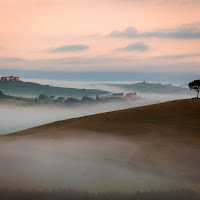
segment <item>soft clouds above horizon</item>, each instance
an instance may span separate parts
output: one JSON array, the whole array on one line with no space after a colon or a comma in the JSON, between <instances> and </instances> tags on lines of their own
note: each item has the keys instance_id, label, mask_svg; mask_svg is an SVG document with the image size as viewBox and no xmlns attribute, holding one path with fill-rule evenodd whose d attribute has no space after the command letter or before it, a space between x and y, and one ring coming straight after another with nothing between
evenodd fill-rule
<instances>
[{"instance_id":1,"label":"soft clouds above horizon","mask_svg":"<svg viewBox=\"0 0 200 200\"><path fill-rule=\"evenodd\" d=\"M1 28L0 37L0 49L1 53L0 64L0 69L11 68L17 69L44 70L72 70L76 71L81 70L93 71L104 70L117 70L136 71L145 70L150 72L158 70L162 72L169 71L174 72L180 71L184 73L190 70L196 71L200 73L200 55L200 1L198 0L93 0L28 0L30 1L20 0L16 1L10 0L0 0L0 24Z\"/></svg>"},{"instance_id":2,"label":"soft clouds above horizon","mask_svg":"<svg viewBox=\"0 0 200 200\"><path fill-rule=\"evenodd\" d=\"M74 44L72 45L65 45L53 48L48 49L48 52L54 53L65 52L70 52L79 51L83 51L89 49L89 46L80 44Z\"/></svg>"},{"instance_id":3,"label":"soft clouds above horizon","mask_svg":"<svg viewBox=\"0 0 200 200\"><path fill-rule=\"evenodd\" d=\"M113 31L110 35L110 37L118 37L135 38L139 38L141 37L146 38L150 37L161 38L183 39L200 39L200 23L196 23L194 24L187 24L180 26L176 28L171 29L155 30L147 32L140 32L134 27L129 27L127 28L123 31Z\"/></svg>"},{"instance_id":4,"label":"soft clouds above horizon","mask_svg":"<svg viewBox=\"0 0 200 200\"><path fill-rule=\"evenodd\" d=\"M94 71L98 72L105 71L103 72L116 71L116 72L123 71L152 73L161 73L165 72L170 73L172 72L181 74L190 73L198 74L199 66L199 62L181 62L185 59L192 58L192 59L199 58L200 54L177 54L175 55L170 55L150 57L145 58L141 60L136 57L109 57L105 56L91 57L70 57L55 59L48 59L30 60L18 58L0 58L0 66L4 66L3 70L4 69L20 69L29 70L64 71L75 72ZM112 66L115 66L114 71ZM133 67L137 65L137 68Z\"/></svg>"},{"instance_id":5,"label":"soft clouds above horizon","mask_svg":"<svg viewBox=\"0 0 200 200\"><path fill-rule=\"evenodd\" d=\"M136 43L130 44L127 46L126 47L117 49L117 51L129 52L130 51L143 51L141 52L149 50L149 46L143 42L138 42Z\"/></svg>"}]
</instances>

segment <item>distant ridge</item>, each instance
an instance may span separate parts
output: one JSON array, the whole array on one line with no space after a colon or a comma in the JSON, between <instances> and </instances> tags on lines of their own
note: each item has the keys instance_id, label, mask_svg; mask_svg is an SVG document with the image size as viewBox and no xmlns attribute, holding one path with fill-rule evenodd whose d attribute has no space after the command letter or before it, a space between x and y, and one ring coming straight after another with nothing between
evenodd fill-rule
<instances>
[{"instance_id":1,"label":"distant ridge","mask_svg":"<svg viewBox=\"0 0 200 200\"><path fill-rule=\"evenodd\" d=\"M101 94L107 94L108 92L102 90L92 89L85 89L67 88L51 86L47 85L42 85L37 83L29 82L25 82L22 81L18 82L0 82L0 90L4 93L8 95L24 96L28 95L32 95L39 96L40 94L44 94L48 96L60 96L77 97L77 98L85 96L95 96Z\"/></svg>"},{"instance_id":2,"label":"distant ridge","mask_svg":"<svg viewBox=\"0 0 200 200\"><path fill-rule=\"evenodd\" d=\"M142 93L147 93L164 94L187 94L191 93L189 89L190 88L185 88L168 84L153 83L149 83L144 81L144 82L139 83L127 84L119 84L107 83L103 83L104 87L107 87L111 89L113 88L113 89L117 88L120 90L134 91ZM96 84L97 86L99 85L97 84Z\"/></svg>"}]
</instances>

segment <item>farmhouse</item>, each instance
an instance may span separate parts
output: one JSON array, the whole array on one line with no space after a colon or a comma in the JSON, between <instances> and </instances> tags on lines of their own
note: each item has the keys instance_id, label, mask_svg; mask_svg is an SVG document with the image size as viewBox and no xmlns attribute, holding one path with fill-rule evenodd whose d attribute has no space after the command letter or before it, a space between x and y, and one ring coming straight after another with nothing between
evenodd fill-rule
<instances>
[{"instance_id":1,"label":"farmhouse","mask_svg":"<svg viewBox=\"0 0 200 200\"><path fill-rule=\"evenodd\" d=\"M56 99L60 102L67 102L65 101L69 98L67 97L59 97Z\"/></svg>"},{"instance_id":2,"label":"farmhouse","mask_svg":"<svg viewBox=\"0 0 200 200\"><path fill-rule=\"evenodd\" d=\"M102 96L102 97L100 98L104 100L108 98L106 96Z\"/></svg>"},{"instance_id":3,"label":"farmhouse","mask_svg":"<svg viewBox=\"0 0 200 200\"><path fill-rule=\"evenodd\" d=\"M127 98L136 98L137 96L136 92L134 93L128 93L124 96Z\"/></svg>"},{"instance_id":4,"label":"farmhouse","mask_svg":"<svg viewBox=\"0 0 200 200\"><path fill-rule=\"evenodd\" d=\"M19 77L9 76L3 77L5 76L1 77L1 80L0 81L3 82L16 81L20 81L20 78Z\"/></svg>"},{"instance_id":5,"label":"farmhouse","mask_svg":"<svg viewBox=\"0 0 200 200\"><path fill-rule=\"evenodd\" d=\"M128 93L124 96L123 97L123 93L114 93L110 95L102 96L101 98L102 100L114 98L136 98L137 97L137 93L135 92L133 93Z\"/></svg>"}]
</instances>

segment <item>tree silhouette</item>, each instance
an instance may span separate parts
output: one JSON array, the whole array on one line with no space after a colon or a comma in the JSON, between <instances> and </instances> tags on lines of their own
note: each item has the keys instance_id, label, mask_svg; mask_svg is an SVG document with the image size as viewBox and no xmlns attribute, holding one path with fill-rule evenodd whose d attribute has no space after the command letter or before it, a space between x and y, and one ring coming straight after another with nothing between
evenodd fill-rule
<instances>
[{"instance_id":1,"label":"tree silhouette","mask_svg":"<svg viewBox=\"0 0 200 200\"><path fill-rule=\"evenodd\" d=\"M0 92L0 98L5 97L7 96L1 91Z\"/></svg>"},{"instance_id":2,"label":"tree silhouette","mask_svg":"<svg viewBox=\"0 0 200 200\"><path fill-rule=\"evenodd\" d=\"M76 103L80 102L79 99L74 98L70 97L66 100L66 103Z\"/></svg>"},{"instance_id":3,"label":"tree silhouette","mask_svg":"<svg viewBox=\"0 0 200 200\"><path fill-rule=\"evenodd\" d=\"M40 94L42 95L39 95L39 98L38 96L39 100L44 100L49 99L47 95L44 94Z\"/></svg>"},{"instance_id":4,"label":"tree silhouette","mask_svg":"<svg viewBox=\"0 0 200 200\"><path fill-rule=\"evenodd\" d=\"M200 84L200 80L195 80L191 82L188 84L188 85L190 89L191 90L195 90L197 93L197 98L199 98Z\"/></svg>"},{"instance_id":5,"label":"tree silhouette","mask_svg":"<svg viewBox=\"0 0 200 200\"><path fill-rule=\"evenodd\" d=\"M83 96L81 100L81 102L87 103L94 102L96 100L90 97L84 96Z\"/></svg>"}]
</instances>

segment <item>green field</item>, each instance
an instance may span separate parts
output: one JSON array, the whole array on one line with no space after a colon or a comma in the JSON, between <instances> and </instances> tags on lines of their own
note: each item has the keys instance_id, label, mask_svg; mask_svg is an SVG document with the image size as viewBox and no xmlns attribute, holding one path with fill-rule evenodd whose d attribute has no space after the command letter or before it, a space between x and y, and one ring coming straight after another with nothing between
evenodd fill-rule
<instances>
[{"instance_id":1,"label":"green field","mask_svg":"<svg viewBox=\"0 0 200 200\"><path fill-rule=\"evenodd\" d=\"M27 82L0 82L0 89L3 93L7 95L26 96L37 96L41 94L44 94L48 96L63 96L80 98L84 96L87 96L96 97L97 95L109 93L107 92L102 90L90 89L83 89L67 88L57 87L46 85L42 85L37 83Z\"/></svg>"}]
</instances>

